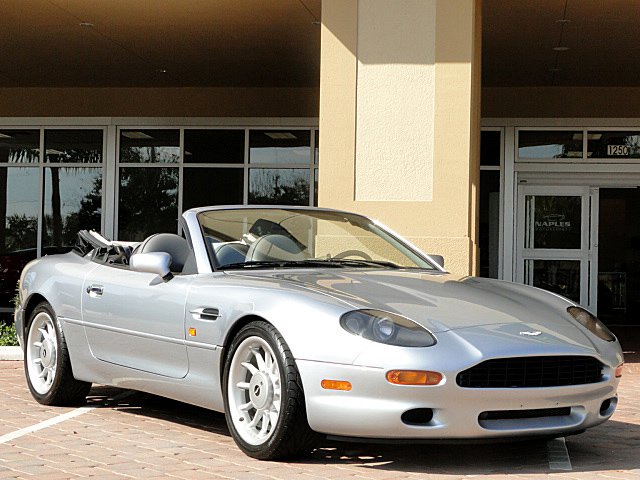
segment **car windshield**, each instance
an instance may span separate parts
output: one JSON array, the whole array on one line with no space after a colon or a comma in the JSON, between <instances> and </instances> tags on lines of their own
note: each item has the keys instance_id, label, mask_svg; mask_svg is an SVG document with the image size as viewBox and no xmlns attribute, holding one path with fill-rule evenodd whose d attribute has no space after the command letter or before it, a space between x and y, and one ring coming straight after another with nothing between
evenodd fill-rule
<instances>
[{"instance_id":1,"label":"car windshield","mask_svg":"<svg viewBox=\"0 0 640 480\"><path fill-rule=\"evenodd\" d=\"M260 268L318 268L322 267L333 268L353 267L362 268L412 268L438 270L420 255L365 217L349 213L309 209L263 208L255 209L238 209L205 210L197 215L212 265L217 270Z\"/></svg>"}]
</instances>

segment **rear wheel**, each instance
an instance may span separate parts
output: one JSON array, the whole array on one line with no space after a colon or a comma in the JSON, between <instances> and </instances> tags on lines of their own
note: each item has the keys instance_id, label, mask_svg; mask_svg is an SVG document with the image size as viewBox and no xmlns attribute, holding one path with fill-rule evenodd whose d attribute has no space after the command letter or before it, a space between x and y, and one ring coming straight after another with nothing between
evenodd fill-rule
<instances>
[{"instance_id":1,"label":"rear wheel","mask_svg":"<svg viewBox=\"0 0 640 480\"><path fill-rule=\"evenodd\" d=\"M292 355L282 336L272 325L263 321L256 321L244 326L232 342L225 364L223 380L226 418L229 429L238 446L249 456L267 460L292 457L310 452L313 446L316 434L310 429L307 422L304 395L299 374Z\"/></svg>"},{"instance_id":2,"label":"rear wheel","mask_svg":"<svg viewBox=\"0 0 640 480\"><path fill-rule=\"evenodd\" d=\"M73 376L65 339L62 330L53 310L47 302L39 303L29 317L24 355L24 359L27 382L32 395L38 402L46 405L67 406L82 404L86 402L86 397L91 387L91 383L76 380Z\"/></svg>"}]
</instances>

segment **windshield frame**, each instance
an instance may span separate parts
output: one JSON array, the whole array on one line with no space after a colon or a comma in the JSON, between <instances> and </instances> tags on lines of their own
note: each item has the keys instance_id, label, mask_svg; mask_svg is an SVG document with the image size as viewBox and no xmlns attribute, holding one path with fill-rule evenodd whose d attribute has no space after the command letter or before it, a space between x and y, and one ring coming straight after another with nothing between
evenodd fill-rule
<instances>
[{"instance_id":1,"label":"windshield frame","mask_svg":"<svg viewBox=\"0 0 640 480\"><path fill-rule=\"evenodd\" d=\"M193 208L183 213L186 223L194 226L194 220L200 233L200 241L206 253L206 261L212 272L235 271L242 270L242 267L232 268L227 268L223 265L219 266L215 264L215 256L212 251L211 245L207 242L203 224L200 219L201 214L216 211L271 210L279 210L303 213L308 212L312 218L314 212L324 212L339 215L345 215L358 217L363 221L379 229L381 232L371 231L371 233L380 237L393 248L399 251L406 256L401 250L405 249L426 265L423 267L399 266L400 269L411 269L435 273L446 273L447 271L412 243L379 221L360 214L343 210L315 207L283 205L235 205L233 206L217 206ZM278 269L278 262L274 261L273 269ZM383 268L393 268L391 267L379 267ZM299 268L309 268L303 266Z\"/></svg>"}]
</instances>

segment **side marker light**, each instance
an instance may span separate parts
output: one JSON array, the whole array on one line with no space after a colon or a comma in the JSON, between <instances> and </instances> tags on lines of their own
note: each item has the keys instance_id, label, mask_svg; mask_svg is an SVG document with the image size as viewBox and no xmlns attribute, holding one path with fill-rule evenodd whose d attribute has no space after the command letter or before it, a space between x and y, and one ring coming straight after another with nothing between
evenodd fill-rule
<instances>
[{"instance_id":1,"label":"side marker light","mask_svg":"<svg viewBox=\"0 0 640 480\"><path fill-rule=\"evenodd\" d=\"M321 381L321 386L325 389L345 391L351 391L352 387L351 383L347 381L337 380L330 380L326 379Z\"/></svg>"},{"instance_id":2,"label":"side marker light","mask_svg":"<svg viewBox=\"0 0 640 480\"><path fill-rule=\"evenodd\" d=\"M189 328L188 332L189 334L189 336L195 337L196 335L196 329L194 328Z\"/></svg>"},{"instance_id":3,"label":"side marker light","mask_svg":"<svg viewBox=\"0 0 640 480\"><path fill-rule=\"evenodd\" d=\"M624 364L623 362L622 364L618 365L615 370L615 377L618 378L622 377L622 376Z\"/></svg>"},{"instance_id":4,"label":"side marker light","mask_svg":"<svg viewBox=\"0 0 640 480\"><path fill-rule=\"evenodd\" d=\"M386 373L387 380L392 384L403 385L423 386L436 385L442 381L443 377L442 373L430 371L396 370L392 370Z\"/></svg>"}]
</instances>

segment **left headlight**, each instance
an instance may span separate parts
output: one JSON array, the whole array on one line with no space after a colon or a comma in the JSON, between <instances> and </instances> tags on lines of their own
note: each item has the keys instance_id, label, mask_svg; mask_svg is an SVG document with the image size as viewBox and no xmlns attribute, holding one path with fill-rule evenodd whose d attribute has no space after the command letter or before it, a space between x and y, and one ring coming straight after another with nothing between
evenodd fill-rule
<instances>
[{"instance_id":1,"label":"left headlight","mask_svg":"<svg viewBox=\"0 0 640 480\"><path fill-rule=\"evenodd\" d=\"M340 325L349 333L360 336L372 341L389 345L408 347L428 347L436 344L436 339L424 327L405 317L393 313L376 310L364 309L344 313L340 319Z\"/></svg>"},{"instance_id":2,"label":"left headlight","mask_svg":"<svg viewBox=\"0 0 640 480\"><path fill-rule=\"evenodd\" d=\"M567 308L567 312L577 321L590 331L592 333L601 339L610 342L616 341L616 339L612 332L596 317L586 310L580 307L572 306Z\"/></svg>"}]
</instances>

